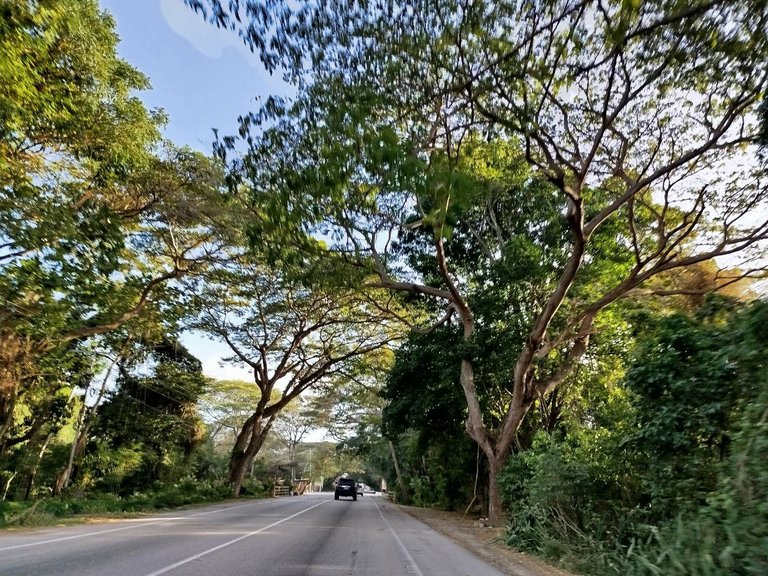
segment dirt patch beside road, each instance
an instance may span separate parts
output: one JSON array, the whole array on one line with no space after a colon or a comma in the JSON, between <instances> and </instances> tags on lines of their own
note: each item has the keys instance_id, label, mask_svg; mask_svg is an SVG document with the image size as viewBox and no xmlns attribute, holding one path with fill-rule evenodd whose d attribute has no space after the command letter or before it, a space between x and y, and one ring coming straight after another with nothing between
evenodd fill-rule
<instances>
[{"instance_id":1,"label":"dirt patch beside road","mask_svg":"<svg viewBox=\"0 0 768 576\"><path fill-rule=\"evenodd\" d=\"M537 558L511 550L504 542L504 529L480 526L472 518L463 518L461 513L440 511L408 506L399 506L403 511L426 524L510 576L574 576L573 574L552 566Z\"/></svg>"}]
</instances>

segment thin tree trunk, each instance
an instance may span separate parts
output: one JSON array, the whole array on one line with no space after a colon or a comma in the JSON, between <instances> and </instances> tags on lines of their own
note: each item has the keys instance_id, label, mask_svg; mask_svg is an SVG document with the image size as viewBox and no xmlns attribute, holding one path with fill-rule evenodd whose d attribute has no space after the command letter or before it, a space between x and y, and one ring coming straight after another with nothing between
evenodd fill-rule
<instances>
[{"instance_id":1,"label":"thin tree trunk","mask_svg":"<svg viewBox=\"0 0 768 576\"><path fill-rule=\"evenodd\" d=\"M8 478L3 489L2 501L5 501L7 497L8 492L13 481L17 475L18 471L14 471Z\"/></svg>"},{"instance_id":2,"label":"thin tree trunk","mask_svg":"<svg viewBox=\"0 0 768 576\"><path fill-rule=\"evenodd\" d=\"M75 429L75 434L70 451L68 461L64 469L58 475L55 482L53 492L54 496L59 496L64 488L66 488L70 479L78 446L81 442L81 439L84 435L83 424L87 407L83 404L80 411Z\"/></svg>"},{"instance_id":3,"label":"thin tree trunk","mask_svg":"<svg viewBox=\"0 0 768 576\"><path fill-rule=\"evenodd\" d=\"M297 443L292 440L289 440L288 449L288 458L290 466L291 474L291 484L296 480L295 473L295 451Z\"/></svg>"},{"instance_id":4,"label":"thin tree trunk","mask_svg":"<svg viewBox=\"0 0 768 576\"><path fill-rule=\"evenodd\" d=\"M14 388L0 400L0 417L2 417L2 424L0 424L0 456L5 452L5 439L13 422L13 416L16 400L16 389Z\"/></svg>"},{"instance_id":5,"label":"thin tree trunk","mask_svg":"<svg viewBox=\"0 0 768 576\"><path fill-rule=\"evenodd\" d=\"M392 441L388 441L389 446L396 474L397 482L400 489L403 495L402 501L406 503L410 501L409 495L402 477L398 461L396 455L394 447Z\"/></svg>"},{"instance_id":6,"label":"thin tree trunk","mask_svg":"<svg viewBox=\"0 0 768 576\"><path fill-rule=\"evenodd\" d=\"M39 452L38 453L34 464L29 476L25 493L24 500L29 500L34 486L34 484L39 467L49 443L54 435L49 433L46 437Z\"/></svg>"},{"instance_id":7,"label":"thin tree trunk","mask_svg":"<svg viewBox=\"0 0 768 576\"><path fill-rule=\"evenodd\" d=\"M75 462L78 461L84 452L87 444L87 437L91 424L105 393L107 384L111 375L112 371L117 363L122 357L122 350L118 355L111 363L106 372L101 384L97 398L92 407L86 406L85 402L86 396L83 397L83 404L79 415L74 438L67 465L58 475L53 490L54 495L59 496L64 489L68 486L71 480Z\"/></svg>"},{"instance_id":8,"label":"thin tree trunk","mask_svg":"<svg viewBox=\"0 0 768 576\"><path fill-rule=\"evenodd\" d=\"M75 438L72 445L68 462L65 468L58 474L53 491L54 495L59 496L74 478L75 462L79 462L84 452L87 445L87 438L90 427L90 422L86 422L78 427Z\"/></svg>"}]
</instances>

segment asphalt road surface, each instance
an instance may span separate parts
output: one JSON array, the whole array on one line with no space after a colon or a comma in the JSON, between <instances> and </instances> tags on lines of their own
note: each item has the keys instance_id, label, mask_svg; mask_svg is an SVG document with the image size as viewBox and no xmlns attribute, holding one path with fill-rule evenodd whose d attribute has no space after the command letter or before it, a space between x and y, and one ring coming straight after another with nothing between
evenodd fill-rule
<instances>
[{"instance_id":1,"label":"asphalt road surface","mask_svg":"<svg viewBox=\"0 0 768 576\"><path fill-rule=\"evenodd\" d=\"M500 572L400 510L383 498L371 495L335 501L332 494L324 493L274 499L230 503L116 522L44 529L32 531L0 533L0 576L247 576L503 576Z\"/></svg>"}]
</instances>

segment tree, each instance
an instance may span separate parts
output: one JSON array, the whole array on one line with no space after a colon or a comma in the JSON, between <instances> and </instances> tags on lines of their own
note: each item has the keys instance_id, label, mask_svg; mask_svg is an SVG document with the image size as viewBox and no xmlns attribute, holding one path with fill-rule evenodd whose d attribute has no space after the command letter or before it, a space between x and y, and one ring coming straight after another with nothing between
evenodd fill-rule
<instances>
[{"instance_id":1,"label":"tree","mask_svg":"<svg viewBox=\"0 0 768 576\"><path fill-rule=\"evenodd\" d=\"M74 258L71 268L57 264L46 247L42 247L8 264L0 275L0 291L3 295L5 321L1 329L9 345L0 352L0 371L3 382L0 403L4 424L0 429L0 455L7 445L26 439L24 429L17 427L20 411L31 410L30 424L47 419L46 400L71 382L82 388L79 376L66 374L71 364L84 365L84 356L95 355L89 362L97 364L99 344L87 345L97 336L121 330L123 339L143 338L147 331L172 330L181 312L174 303L178 295L169 283L182 276L195 273L220 257L221 246L226 243L216 222L220 213L226 210L215 184L218 174L213 165L199 154L180 150L173 153L173 160L154 160L150 172L142 176L141 190L154 190L155 200L138 216L120 223L121 245L112 264L94 271ZM61 376L40 371L44 367L54 368ZM97 246L85 259L102 254ZM38 407L28 402L41 402Z\"/></svg>"},{"instance_id":2,"label":"tree","mask_svg":"<svg viewBox=\"0 0 768 576\"><path fill-rule=\"evenodd\" d=\"M373 351L346 364L334 377L330 379L309 398L312 411L317 415L318 427L326 429L329 436L339 441L349 440L353 436L363 437L380 433L381 423L381 414L384 402L380 394L386 375L391 367L395 355L390 347Z\"/></svg>"},{"instance_id":3,"label":"tree","mask_svg":"<svg viewBox=\"0 0 768 576\"><path fill-rule=\"evenodd\" d=\"M291 480L295 479L295 468L297 464L297 448L309 432L318 426L319 416L316 410L311 409L308 402L300 397L294 403L286 406L275 421L272 429L276 439L286 448L287 461L291 468Z\"/></svg>"},{"instance_id":4,"label":"tree","mask_svg":"<svg viewBox=\"0 0 768 576\"><path fill-rule=\"evenodd\" d=\"M398 349L394 366L389 373L381 394L386 403L383 410L382 433L389 441L390 458L396 467L388 481L398 483L398 500L409 501L422 506L440 505L449 509L466 507L472 498L476 475L481 473L478 457L470 439L465 435L466 404L458 386L460 356L462 351L460 331L454 326L440 328L429 334L412 334L406 343Z\"/></svg>"},{"instance_id":5,"label":"tree","mask_svg":"<svg viewBox=\"0 0 768 576\"><path fill-rule=\"evenodd\" d=\"M216 443L231 448L239 431L251 413L251 406L257 404L259 399L259 390L250 382L238 380L212 380L207 391L201 397L198 409L206 423L211 427L210 434Z\"/></svg>"},{"instance_id":6,"label":"tree","mask_svg":"<svg viewBox=\"0 0 768 576\"><path fill-rule=\"evenodd\" d=\"M656 513L671 516L679 512L679 507L701 502L717 488L719 465L730 457L733 430L747 404L765 394L765 381L757 372L767 352L761 340L764 330L760 324L767 311L764 302L757 301L745 306L733 300L711 297L691 316L676 314L648 323L648 329L626 378L627 386L634 394L633 404L636 414L635 433L629 444L647 459L646 480Z\"/></svg>"},{"instance_id":7,"label":"tree","mask_svg":"<svg viewBox=\"0 0 768 576\"><path fill-rule=\"evenodd\" d=\"M212 261L220 246L211 221L223 208L220 166L197 153L162 143L159 131L165 119L160 111L148 111L133 92L148 87L148 79L116 55L117 38L111 18L100 11L95 0L48 0L39 2L0 2L0 82L5 87L0 95L0 343L0 456L9 444L25 441L26 431L16 428L22 412L31 411L30 423L40 423L53 414L45 414L46 401L66 385L66 370L77 354L86 354L82 342L137 320L140 315L173 315L168 284ZM57 366L62 370L55 376L40 368ZM24 406L37 398L40 406Z\"/></svg>"},{"instance_id":8,"label":"tree","mask_svg":"<svg viewBox=\"0 0 768 576\"><path fill-rule=\"evenodd\" d=\"M112 451L129 450L141 455L135 469L121 479L121 489L130 489L167 479L178 479L189 465L193 450L204 438L204 427L196 409L196 402L208 383L203 375L200 361L189 353L178 341L163 336L162 340L136 343L131 354L118 363L119 374L114 392L110 393L99 411L98 421L94 428L94 436ZM148 374L141 374L148 364L150 369Z\"/></svg>"},{"instance_id":9,"label":"tree","mask_svg":"<svg viewBox=\"0 0 768 576\"><path fill-rule=\"evenodd\" d=\"M748 263L768 235L768 221L759 215L767 200L753 150L759 133L754 117L766 87L766 6L760 2L701 2L683 6L672 2L438 2L425 9L420 2L392 7L360 1L296 7L287 2L249 2L235 20L239 2L187 1L220 25L238 27L243 38L273 70L282 66L299 87L299 96L291 106L271 98L257 113L242 117L241 131L250 148L245 160L231 162L235 173L256 192L258 200L291 216L279 219L282 228L295 224L290 235L266 222L265 229L285 240L331 228L342 253L359 255L379 275L379 286L440 299L461 321L465 340L472 343L477 325L472 302L448 255L453 233L452 206L464 201L477 202L471 192L495 179L466 169L466 144L486 137L506 145L518 143L526 163L545 180L560 207L559 220L567 232L566 258L551 269L543 298L526 318L527 330L511 367L505 411L499 426L491 428L479 403L472 359L462 358L461 384L468 407L467 433L479 444L490 464L490 518L499 523L501 510L496 478L507 459L521 423L535 401L555 390L582 361L603 310L621 299L668 290L654 288L653 279L718 257L742 254L741 276L759 276L762 267ZM414 277L398 266L386 238L415 225L431 230L434 279ZM619 259L593 288L588 285L596 256L610 247ZM498 253L522 236L502 230L490 254ZM223 157L236 139L224 139L218 150Z\"/></svg>"},{"instance_id":10,"label":"tree","mask_svg":"<svg viewBox=\"0 0 768 576\"><path fill-rule=\"evenodd\" d=\"M253 371L254 383L259 392L258 400L251 408L251 413L238 432L230 462L229 480L235 495L239 494L244 476L255 456L260 450L279 414L303 393L333 377L351 360L386 346L395 335L388 323L388 317L369 300L352 291L333 287L332 282L308 288L277 271L268 270L249 254L244 253L207 276L194 300L194 309L201 311L194 327L224 341L233 352L230 361L250 367Z\"/></svg>"},{"instance_id":11,"label":"tree","mask_svg":"<svg viewBox=\"0 0 768 576\"><path fill-rule=\"evenodd\" d=\"M108 362L104 373L96 382L93 378L83 389L83 393L78 410L73 432L73 439L67 462L56 478L52 491L54 495L59 496L62 492L77 475L88 444L91 427L95 421L97 413L106 395L107 387L112 379L113 371L118 364L124 360L123 356L127 353L129 342L123 342L118 345L114 355L106 358Z\"/></svg>"}]
</instances>

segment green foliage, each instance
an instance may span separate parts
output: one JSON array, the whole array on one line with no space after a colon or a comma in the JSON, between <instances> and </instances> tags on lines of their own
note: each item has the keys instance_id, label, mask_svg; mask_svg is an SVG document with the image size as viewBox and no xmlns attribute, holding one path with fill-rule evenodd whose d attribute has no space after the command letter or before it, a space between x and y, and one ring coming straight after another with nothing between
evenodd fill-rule
<instances>
[{"instance_id":1,"label":"green foliage","mask_svg":"<svg viewBox=\"0 0 768 576\"><path fill-rule=\"evenodd\" d=\"M542 433L538 434L531 449L512 458L501 478L504 497L510 505L508 540L514 547L527 551L541 553L549 557L574 561L592 545L599 546L601 541L623 541L632 534L633 522L643 519L643 511L633 497L637 490L636 476L641 467L639 462L620 447L621 438L607 432L593 433L586 430L567 435L563 441Z\"/></svg>"},{"instance_id":2,"label":"green foliage","mask_svg":"<svg viewBox=\"0 0 768 576\"><path fill-rule=\"evenodd\" d=\"M463 510L474 500L473 513L482 508L482 502L485 492L485 484L481 481L484 474L484 463L473 442L463 431L441 429L440 433L428 434L412 429L393 437L393 444L407 492L407 498L401 493L388 447L385 442L374 452L368 455L367 460L372 463L375 471L385 477L390 491L397 494L397 501L418 506L450 510ZM478 498L474 498L476 488ZM480 476L476 482L478 471Z\"/></svg>"},{"instance_id":3,"label":"green foliage","mask_svg":"<svg viewBox=\"0 0 768 576\"><path fill-rule=\"evenodd\" d=\"M652 473L648 491L659 514L668 515L681 511L681 506L700 504L716 486L718 465L727 455L731 441L730 434L732 420L747 403L759 394L762 382L754 377L750 355L761 354L760 335L746 333L743 329L734 331L735 315L734 305L713 299L692 318L676 315L662 320L654 331L652 340L643 346L638 360L627 374L627 384L637 395L637 432L630 441L635 449L646 457Z\"/></svg>"},{"instance_id":4,"label":"green foliage","mask_svg":"<svg viewBox=\"0 0 768 576\"><path fill-rule=\"evenodd\" d=\"M237 434L245 422L252 413L260 398L260 392L257 386L252 382L236 380L219 380L211 379L208 383L206 390L199 398L197 408L212 432L213 441L229 450L234 443Z\"/></svg>"},{"instance_id":5,"label":"green foliage","mask_svg":"<svg viewBox=\"0 0 768 576\"><path fill-rule=\"evenodd\" d=\"M386 385L380 394L388 402L383 411L383 433L391 437L410 428L418 430L421 437L431 436L435 430L456 431L462 427L466 410L460 388L456 387L462 339L456 330L443 329L428 335L412 335L406 343L398 349L394 366L388 374Z\"/></svg>"},{"instance_id":6,"label":"green foliage","mask_svg":"<svg viewBox=\"0 0 768 576\"><path fill-rule=\"evenodd\" d=\"M148 79L115 55L117 38L111 18L100 11L96 0L46 0L38 2L10 2L6 0L0 3L0 75L4 87L0 94L0 182L26 182L32 186L32 175L39 175L56 163L93 172L99 184L109 182L129 170L134 163L147 160L146 142L158 140L157 121L131 92L148 87ZM57 152L58 158L47 166L46 153Z\"/></svg>"},{"instance_id":7,"label":"green foliage","mask_svg":"<svg viewBox=\"0 0 768 576\"><path fill-rule=\"evenodd\" d=\"M203 376L200 362L176 341L168 339L149 344L145 354L132 360L136 368L147 362L154 363L152 372L147 376L131 373L127 364L121 366L116 390L100 409L98 422L94 429L95 435L102 441L100 457L92 459L92 467L98 474L101 483L120 493L130 492L157 481L172 482L189 472L193 451L202 442L204 435L203 425L195 409L195 404L207 385L207 379Z\"/></svg>"},{"instance_id":8,"label":"green foliage","mask_svg":"<svg viewBox=\"0 0 768 576\"><path fill-rule=\"evenodd\" d=\"M71 306L94 304L105 285L101 278L115 271L125 249L126 221L150 199L137 187L139 174L146 174L154 164L153 148L159 143L162 118L147 111L133 91L149 87L145 77L116 56L117 38L112 20L100 11L95 0L50 0L31 3L5 2L0 3L0 85L0 186L0 223L3 311L9 303L19 321L36 313L38 334L48 334L70 320ZM48 313L42 318L57 325L40 325L40 310ZM78 299L70 290L75 285L82 294Z\"/></svg>"},{"instance_id":9,"label":"green foliage","mask_svg":"<svg viewBox=\"0 0 768 576\"><path fill-rule=\"evenodd\" d=\"M59 431L71 418L76 397L105 366L101 355L118 349L117 341L155 337L160 332L173 330L182 312L176 304L177 292L164 288L170 280L190 273L216 252L208 243L215 235L212 230L226 206L220 187L222 176L219 166L197 153L161 142L162 112L147 110L135 92L150 87L147 78L117 56L114 23L95 0L44 0L32 2L1 1L0 13L0 476L4 479L3 496L46 494L68 458L61 458ZM157 377L187 384L182 374L171 371ZM94 341L96 336L112 332L114 339ZM225 236L220 225L217 240Z\"/></svg>"},{"instance_id":10,"label":"green foliage","mask_svg":"<svg viewBox=\"0 0 768 576\"><path fill-rule=\"evenodd\" d=\"M413 335L397 352L394 366L389 373L381 395L388 402L383 411L382 426L384 435L393 441L412 504L422 506L452 509L467 505L472 498L476 460L472 442L465 433L463 426L466 410L465 401L457 384L459 360L463 349L461 336L453 329L442 329L430 335ZM385 470L388 483L392 490L398 490L393 466L389 464ZM388 451L384 450L383 459L390 460Z\"/></svg>"},{"instance_id":11,"label":"green foliage","mask_svg":"<svg viewBox=\"0 0 768 576\"><path fill-rule=\"evenodd\" d=\"M768 566L768 482L768 380L766 376L768 304L759 301L747 306L713 297L693 316L674 314L654 320L645 318L638 354L624 381L628 394L604 405L601 418L585 422L569 421L563 437L538 434L531 449L512 458L501 482L510 505L508 541L515 547L548 556L591 575L679 575L714 576L763 574Z\"/></svg>"},{"instance_id":12,"label":"green foliage","mask_svg":"<svg viewBox=\"0 0 768 576\"><path fill-rule=\"evenodd\" d=\"M160 481L171 483L192 473L208 478L218 473L215 455L194 454L206 432L194 406L205 384L199 362L176 345L176 331L187 313L179 278L196 274L222 258L233 256L247 242L241 229L244 215L234 196L224 195L222 166L201 154L163 141L160 132L165 120L161 111L147 109L135 92L149 88L148 79L117 55L117 39L112 18L93 0L0 1L0 474L3 498L35 498L59 491L68 479L77 489L102 489L125 493ZM84 393L98 391L94 378L110 365L103 358L119 358L120 376L105 405L84 407ZM67 465L71 448L75 448L72 470ZM88 395L87 402L104 398Z\"/></svg>"},{"instance_id":13,"label":"green foliage","mask_svg":"<svg viewBox=\"0 0 768 576\"><path fill-rule=\"evenodd\" d=\"M682 269L762 243L766 239L764 187L750 157L757 132L753 116L766 88L768 6L762 1L682 4L668 1L549 2L401 2L396 9L385 3L335 1L297 5L283 0L250 3L241 13L239 1L185 0L215 23L235 29L271 70L282 67L298 91L290 105L270 99L257 112L241 119L239 137L224 138L218 147L222 157L246 144L248 153L231 160L231 180L250 189L259 218L253 237L272 250L288 245L295 262L318 235L333 239L331 248L374 274L376 284L411 294L436 319L443 305L460 315L468 346L445 354L473 369L479 397L467 375L462 383L469 405L470 429L495 467L508 456L523 417L553 389L573 382L586 362L600 363L600 355L586 351L606 322L599 315L622 299L652 291ZM680 433L705 451L727 447L712 428L700 439L692 438L699 421ZM712 398L698 408L723 428L729 407ZM658 506L679 509L667 494L651 496ZM642 410L648 424L647 448L652 453L652 413ZM713 483L711 475L699 496L684 486L685 499L702 497ZM671 466L668 487L685 475ZM707 467L706 458L692 457L702 474Z\"/></svg>"},{"instance_id":14,"label":"green foliage","mask_svg":"<svg viewBox=\"0 0 768 576\"><path fill-rule=\"evenodd\" d=\"M163 486L156 489L135 493L121 497L113 494L103 493L78 498L44 499L33 502L0 502L0 527L23 525L27 526L46 525L59 522L63 519L87 516L120 516L125 514L175 508L188 505L212 503L228 499L231 495L227 486L222 482L201 481L190 477L181 479L176 483ZM253 485L248 495L266 497L266 491Z\"/></svg>"}]
</instances>

